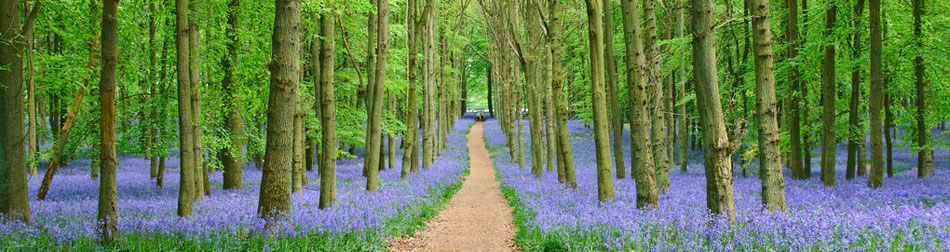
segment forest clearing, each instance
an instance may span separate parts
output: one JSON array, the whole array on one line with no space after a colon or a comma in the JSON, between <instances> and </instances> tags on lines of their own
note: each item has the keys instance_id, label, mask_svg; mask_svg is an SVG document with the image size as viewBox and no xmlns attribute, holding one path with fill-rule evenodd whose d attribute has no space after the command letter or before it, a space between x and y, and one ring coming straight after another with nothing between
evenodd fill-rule
<instances>
[{"instance_id":1,"label":"forest clearing","mask_svg":"<svg viewBox=\"0 0 950 252\"><path fill-rule=\"evenodd\" d=\"M357 0L1 0L0 5L0 251L950 251L950 40L950 2L934 0Z\"/></svg>"}]
</instances>

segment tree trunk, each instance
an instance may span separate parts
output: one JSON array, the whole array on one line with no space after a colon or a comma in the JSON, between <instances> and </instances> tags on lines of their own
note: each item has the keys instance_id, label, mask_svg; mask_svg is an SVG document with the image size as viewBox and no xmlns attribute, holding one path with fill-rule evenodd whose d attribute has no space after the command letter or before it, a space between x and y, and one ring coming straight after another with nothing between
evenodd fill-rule
<instances>
[{"instance_id":1,"label":"tree trunk","mask_svg":"<svg viewBox=\"0 0 950 252\"><path fill-rule=\"evenodd\" d=\"M786 202L784 190L785 186L781 159L782 155L777 116L777 100L775 90L775 84L770 25L771 14L769 8L769 0L754 0L751 10L752 15L756 17L752 22L753 30L752 34L755 54L756 92L757 118L759 143L760 177L762 181L762 203L764 207L772 211L784 212L786 208Z\"/></svg>"},{"instance_id":2,"label":"tree trunk","mask_svg":"<svg viewBox=\"0 0 950 252\"><path fill-rule=\"evenodd\" d=\"M402 160L401 179L407 179L410 171L418 173L418 131L419 127L416 89L418 85L416 81L418 45L420 32L420 23L416 21L416 0L409 0L407 10L407 19L408 55L407 70L408 87L406 96L406 132L403 141L405 146Z\"/></svg>"},{"instance_id":3,"label":"tree trunk","mask_svg":"<svg viewBox=\"0 0 950 252\"><path fill-rule=\"evenodd\" d=\"M915 84L916 94L916 113L915 118L917 122L917 141L916 145L920 148L917 155L918 173L918 178L923 178L932 174L934 169L933 162L933 150L929 143L930 133L930 126L926 122L926 109L927 105L926 88L927 83L925 73L925 64L922 55L918 54L914 59ZM925 0L912 0L913 9L915 46L920 50L924 50L922 28L922 18L924 11Z\"/></svg>"},{"instance_id":4,"label":"tree trunk","mask_svg":"<svg viewBox=\"0 0 950 252\"><path fill-rule=\"evenodd\" d=\"M238 15L240 4L240 0L231 0L228 6L228 27L225 31L228 38L226 42L227 54L222 61L222 68L224 73L224 77L222 81L222 88L225 93L225 97L224 101L227 112L225 119L230 137L230 144L220 151L223 153L221 158L224 170L223 175L223 189L239 189L243 187L243 175L244 157L242 149L245 139L244 124L240 99L236 94L237 90L236 83L233 78L233 73L234 69L233 64L237 63L238 31L239 24Z\"/></svg>"},{"instance_id":5,"label":"tree trunk","mask_svg":"<svg viewBox=\"0 0 950 252\"><path fill-rule=\"evenodd\" d=\"M678 146L678 151L680 170L683 174L687 171L688 159L688 148L690 135L689 132L689 121L687 117L686 103L685 102L677 106ZM674 31L676 39L684 37L684 32L685 28L684 21L684 13L683 9L686 8L685 3L681 0L674 0ZM683 99L687 93L686 68L686 64L681 64L674 74L674 83L683 82L683 84L677 87L676 99Z\"/></svg>"},{"instance_id":6,"label":"tree trunk","mask_svg":"<svg viewBox=\"0 0 950 252\"><path fill-rule=\"evenodd\" d=\"M789 104L789 119L788 123L790 143L790 152L789 168L792 172L792 178L797 179L807 179L807 172L802 164L807 161L803 159L803 136L801 130L801 117L802 111L807 111L809 107L800 108L800 103L807 99L806 93L800 92L802 88L801 73L797 64L794 63L789 65L790 71L789 78L791 101ZM788 12L788 17L786 21L787 38L791 43L788 49L788 57L795 62L803 60L798 57L799 48L803 45L799 33L798 18L798 0L787 0ZM804 144L808 145L807 140Z\"/></svg>"},{"instance_id":7,"label":"tree trunk","mask_svg":"<svg viewBox=\"0 0 950 252\"><path fill-rule=\"evenodd\" d=\"M834 43L827 43L823 49L822 76L822 141L821 180L825 186L835 186L835 154L836 150L835 99L836 90L835 75L835 47ZM836 7L834 1L825 1L830 6L826 12L824 36L829 37L834 36L834 27L836 16Z\"/></svg>"},{"instance_id":8,"label":"tree trunk","mask_svg":"<svg viewBox=\"0 0 950 252\"><path fill-rule=\"evenodd\" d=\"M652 132L652 149L654 158L656 185L659 192L665 192L669 186L669 163L666 144L666 137L665 112L663 109L663 90L662 68L660 61L661 55L659 51L656 20L656 0L643 0L644 30L645 64L644 76L647 83L647 90L649 97L651 97L649 106L652 124L650 128Z\"/></svg>"},{"instance_id":9,"label":"tree trunk","mask_svg":"<svg viewBox=\"0 0 950 252\"><path fill-rule=\"evenodd\" d=\"M652 138L650 134L650 121L647 109L649 104L647 94L647 83L644 78L644 71L645 59L641 42L641 30L638 9L636 0L621 0L626 55L625 59L627 80L626 84L629 97L628 104L628 119L630 123L632 176L636 181L636 190L637 204L639 208L648 207L656 207L658 194L655 178L653 155L651 147Z\"/></svg>"},{"instance_id":10,"label":"tree trunk","mask_svg":"<svg viewBox=\"0 0 950 252\"><path fill-rule=\"evenodd\" d=\"M202 106L200 97L202 85L200 75L200 55L199 46L200 34L197 22L199 15L199 2L193 1L189 3L189 8L193 16L189 21L189 51L190 55L189 60L190 67L191 93L190 97L192 109L189 116L191 117L194 137L194 164L193 171L196 175L195 181L195 195L197 200L203 200L208 189L205 184L207 177L207 173L204 158L201 119L202 119Z\"/></svg>"},{"instance_id":11,"label":"tree trunk","mask_svg":"<svg viewBox=\"0 0 950 252\"><path fill-rule=\"evenodd\" d=\"M0 83L6 87L0 89L0 135L0 180L0 213L8 219L13 219L28 223L31 216L28 197L27 180L27 160L23 140L24 125L23 120L22 80L23 68L21 55L23 50L19 31L21 27L19 18L18 1L3 1L0 5L0 30L5 31L0 36L0 65L4 66L0 71Z\"/></svg>"},{"instance_id":12,"label":"tree trunk","mask_svg":"<svg viewBox=\"0 0 950 252\"><path fill-rule=\"evenodd\" d=\"M849 180L855 178L856 169L863 170L864 163L856 161L864 158L857 158L863 155L863 148L860 148L861 153L859 153L859 146L863 144L864 131L859 122L859 118L861 113L860 104L861 88L860 69L858 65L853 63L851 77L851 95L849 109L848 155L847 159L846 178ZM861 14L864 8L864 0L858 0L854 9L856 14L853 18L855 27L852 36L852 61L856 62L860 60L861 36Z\"/></svg>"},{"instance_id":13,"label":"tree trunk","mask_svg":"<svg viewBox=\"0 0 950 252\"><path fill-rule=\"evenodd\" d=\"M558 1L549 1L548 9L548 13L550 20L548 24L549 26L548 42L551 61L551 79L552 101L555 114L558 157L558 180L565 183L572 188L576 190L576 176L574 172L574 161L570 139L570 135L567 123L567 110L562 88L562 81L561 77L562 67L561 63L562 41L563 28L561 22L563 14L563 5Z\"/></svg>"},{"instance_id":14,"label":"tree trunk","mask_svg":"<svg viewBox=\"0 0 950 252\"><path fill-rule=\"evenodd\" d=\"M611 5L611 0L603 0L603 9L605 10L603 19L604 29L604 43L606 75L605 78L608 92L607 101L609 109L609 115L611 122L612 143L615 171L616 169L616 178L622 179L626 177L626 169L623 157L623 144L622 140L623 134L623 113L620 108L620 104L619 91L617 82L617 70L616 59L613 50L613 42L615 26L613 16L613 9Z\"/></svg>"},{"instance_id":15,"label":"tree trunk","mask_svg":"<svg viewBox=\"0 0 950 252\"><path fill-rule=\"evenodd\" d=\"M321 97L320 111L322 147L323 153L319 165L321 177L320 202L319 208L324 209L332 206L336 201L336 166L337 150L336 127L336 114L333 82L335 43L333 23L334 23L334 18L332 13L326 13L321 16L319 24L323 39L320 50L320 76L319 86ZM316 24L316 15L311 13L311 17ZM326 6L332 10L333 5Z\"/></svg>"},{"instance_id":16,"label":"tree trunk","mask_svg":"<svg viewBox=\"0 0 950 252\"><path fill-rule=\"evenodd\" d=\"M423 13L426 20L424 30L423 54L425 59L423 63L423 93L424 99L423 110L424 114L423 117L424 121L423 126L423 144L422 167L429 168L434 160L436 143L435 141L436 133L436 119L435 98L436 92L435 59L435 12L431 11L427 13ZM432 7L435 8L436 4L433 0L429 0L426 8Z\"/></svg>"},{"instance_id":17,"label":"tree trunk","mask_svg":"<svg viewBox=\"0 0 950 252\"><path fill-rule=\"evenodd\" d=\"M884 169L884 162L882 140L882 129L881 106L884 99L883 90L884 82L882 72L882 43L881 20L881 7L880 0L869 0L870 32L870 84L869 107L870 113L869 117L871 133L870 132L871 148L871 171L869 175L869 186L873 188L878 188L882 186Z\"/></svg>"},{"instance_id":18,"label":"tree trunk","mask_svg":"<svg viewBox=\"0 0 950 252\"><path fill-rule=\"evenodd\" d=\"M389 0L374 0L378 4L377 9L378 19L378 53L376 63L375 81L370 84L369 88L372 89L369 93L372 95L369 103L371 106L367 130L367 151L364 161L364 166L367 170L367 179L366 190L371 192L376 190L379 185L379 173L382 149L381 119L383 110L383 95L385 91L386 66L389 46Z\"/></svg>"},{"instance_id":19,"label":"tree trunk","mask_svg":"<svg viewBox=\"0 0 950 252\"><path fill-rule=\"evenodd\" d=\"M293 122L298 99L296 93L299 80L299 31L301 23L300 17L301 4L300 0L276 0L276 19L274 24L273 45L273 55L269 68L271 73L270 90L268 101L267 130L264 165L260 192L258 212L262 218L272 220L291 211L291 192L288 187L291 181L293 154Z\"/></svg>"},{"instance_id":20,"label":"tree trunk","mask_svg":"<svg viewBox=\"0 0 950 252\"><path fill-rule=\"evenodd\" d=\"M61 158L65 149L69 135L76 117L78 113L82 99L84 95L84 85L78 89L71 106L68 115L62 128L60 128L59 136L56 140L50 160L48 168L47 168L39 190L37 196L37 200L45 200L49 189L51 185L52 179L59 167L63 166L59 161ZM94 49L90 49L90 57L94 58ZM94 48L99 42L93 42L90 48ZM88 76L86 79L88 83Z\"/></svg>"},{"instance_id":21,"label":"tree trunk","mask_svg":"<svg viewBox=\"0 0 950 252\"><path fill-rule=\"evenodd\" d=\"M177 52L178 94L179 127L180 141L180 182L178 202L178 215L184 217L192 215L196 189L195 184L196 177L194 139L194 131L192 114L191 95L190 47L189 38L188 11L189 0L176 0L176 26L177 40L176 44Z\"/></svg>"},{"instance_id":22,"label":"tree trunk","mask_svg":"<svg viewBox=\"0 0 950 252\"><path fill-rule=\"evenodd\" d=\"M541 177L543 173L546 158L544 156L544 131L542 123L541 112L538 97L538 80L540 76L539 71L538 57L540 50L541 29L540 16L537 11L540 7L535 5L535 1L527 1L524 11L524 25L526 39L524 45L524 49L521 53L524 71L525 93L528 107L531 148L531 170L535 177ZM518 34L516 26L511 36L517 41Z\"/></svg>"},{"instance_id":23,"label":"tree trunk","mask_svg":"<svg viewBox=\"0 0 950 252\"><path fill-rule=\"evenodd\" d=\"M596 149L598 196L600 202L611 201L614 197L614 186L611 165L608 128L609 124L607 113L604 77L603 19L604 10L601 2L594 0L586 0L589 27L591 82L591 89L594 119L594 133Z\"/></svg>"},{"instance_id":24,"label":"tree trunk","mask_svg":"<svg viewBox=\"0 0 950 252\"><path fill-rule=\"evenodd\" d=\"M305 155L306 134L304 129L306 112L304 109L304 101L298 97L298 101L294 112L293 123L293 132L292 151L293 153L291 182L292 188L292 193L300 193L307 180Z\"/></svg>"},{"instance_id":25,"label":"tree trunk","mask_svg":"<svg viewBox=\"0 0 950 252\"><path fill-rule=\"evenodd\" d=\"M555 113L555 108L552 101L552 91L550 83L552 79L551 71L552 61L550 49L549 51L547 47L542 47L541 53L544 55L544 64L546 71L544 71L544 81L539 85L539 89L543 89L543 98L544 120L547 149L546 155L547 159L545 168L546 172L557 171L557 159L558 155L557 146L557 137L555 131L556 124Z\"/></svg>"},{"instance_id":26,"label":"tree trunk","mask_svg":"<svg viewBox=\"0 0 950 252\"><path fill-rule=\"evenodd\" d=\"M726 132L718 87L714 29L716 24L714 14L715 4L713 0L691 0L691 19L693 35L692 43L693 53L693 73L699 118L703 133L702 137L706 180L707 200L707 206L713 214L720 215L731 222L735 222L735 208L731 169L732 169L730 141Z\"/></svg>"},{"instance_id":27,"label":"tree trunk","mask_svg":"<svg viewBox=\"0 0 950 252\"><path fill-rule=\"evenodd\" d=\"M118 39L117 11L118 5L118 0L104 0L103 3L101 40L102 44L102 64L99 88L101 113L100 114L100 174L97 218L97 229L101 243L108 244L114 240L117 230L117 177L116 170L117 162L115 146L115 98Z\"/></svg>"},{"instance_id":28,"label":"tree trunk","mask_svg":"<svg viewBox=\"0 0 950 252\"><path fill-rule=\"evenodd\" d=\"M35 89L34 62L34 48L33 29L31 25L24 30L24 39L26 43L25 53L27 60L26 66L27 80L26 79L28 98L27 102L28 120L27 147L28 153L28 171L30 176L37 176L37 164L39 147L37 137L37 125L37 102Z\"/></svg>"}]
</instances>

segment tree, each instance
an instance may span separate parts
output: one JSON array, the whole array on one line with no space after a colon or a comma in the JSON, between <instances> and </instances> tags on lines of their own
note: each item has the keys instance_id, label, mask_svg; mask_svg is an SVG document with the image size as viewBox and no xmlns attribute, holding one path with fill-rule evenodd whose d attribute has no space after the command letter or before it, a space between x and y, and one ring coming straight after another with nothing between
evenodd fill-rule
<instances>
[{"instance_id":1,"label":"tree","mask_svg":"<svg viewBox=\"0 0 950 252\"><path fill-rule=\"evenodd\" d=\"M202 116L202 105L201 94L202 86L201 77L200 50L199 46L200 40L200 34L198 20L200 13L198 1L189 2L189 8L194 18L189 19L189 51L190 55L189 60L190 67L191 93L190 98L192 107L190 116L192 120L194 148L194 157L195 189L196 200L203 200L206 194L210 194L210 186L206 163L204 159Z\"/></svg>"},{"instance_id":2,"label":"tree","mask_svg":"<svg viewBox=\"0 0 950 252\"><path fill-rule=\"evenodd\" d=\"M0 172L0 211L6 218L29 222L31 215L28 198L27 181L27 160L22 135L24 131L22 93L22 54L24 42L22 36L24 31L30 30L33 22L41 5L37 0L21 27L20 22L17 1L3 1L0 5L0 30L7 32L0 33L0 67L0 86L0 130Z\"/></svg>"},{"instance_id":3,"label":"tree","mask_svg":"<svg viewBox=\"0 0 950 252\"><path fill-rule=\"evenodd\" d=\"M784 188L784 177L782 173L781 160L782 155L777 117L778 113L775 89L775 84L770 23L771 14L769 8L769 0L754 0L751 7L751 13L755 17L752 22L753 31L752 35L754 43L755 62L757 119L758 126L760 171L759 175L762 181L762 205L772 211L784 211L786 207Z\"/></svg>"},{"instance_id":4,"label":"tree","mask_svg":"<svg viewBox=\"0 0 950 252\"><path fill-rule=\"evenodd\" d=\"M687 119L686 102L678 102L676 114L678 130L678 158L680 166L680 171L685 173L687 171L688 157L689 127L689 123ZM685 3L681 0L674 0L673 14L674 18L673 25L675 39L684 37L684 32L685 28L684 21L684 15ZM683 99L686 95L686 70L685 64L681 64L679 68L674 73L674 83L678 83L682 82L683 84L676 87L676 99Z\"/></svg>"},{"instance_id":5,"label":"tree","mask_svg":"<svg viewBox=\"0 0 950 252\"><path fill-rule=\"evenodd\" d=\"M190 50L188 16L189 0L176 0L176 35L178 87L178 103L180 139L179 143L180 155L180 182L177 215L184 217L192 215L195 198L195 167L194 130L192 117L191 92Z\"/></svg>"},{"instance_id":6,"label":"tree","mask_svg":"<svg viewBox=\"0 0 950 252\"><path fill-rule=\"evenodd\" d=\"M933 173L933 150L929 143L930 133L930 127L926 121L926 111L927 105L925 72L925 68L923 56L918 53L914 59L915 86L916 96L915 102L916 110L917 147L919 148L918 155L918 177L923 178ZM923 50L922 19L924 11L925 0L912 0L914 24L914 43L917 48Z\"/></svg>"},{"instance_id":7,"label":"tree","mask_svg":"<svg viewBox=\"0 0 950 252\"><path fill-rule=\"evenodd\" d=\"M324 209L330 207L336 203L336 167L337 149L336 126L336 114L334 90L333 84L335 44L334 45L335 34L333 25L334 21L334 13L323 13L320 19L319 24L323 39L320 49L320 71L319 75L320 103L320 114L322 145L321 150L324 151L319 162L319 166L321 177L320 202L319 208ZM333 4L326 6L328 10L333 10ZM311 13L311 18L316 22L316 15ZM314 66L318 66L315 61Z\"/></svg>"},{"instance_id":8,"label":"tree","mask_svg":"<svg viewBox=\"0 0 950 252\"><path fill-rule=\"evenodd\" d=\"M273 41L273 53L269 67L271 74L268 101L266 149L259 200L258 214L263 218L272 220L290 212L291 208L290 185L291 181L293 153L293 122L297 100L297 87L299 80L299 31L301 24L301 2L297 0L275 0L276 5Z\"/></svg>"},{"instance_id":9,"label":"tree","mask_svg":"<svg viewBox=\"0 0 950 252\"><path fill-rule=\"evenodd\" d=\"M626 67L626 84L629 96L628 117L631 124L631 158L632 174L636 181L637 206L642 208L647 206L656 207L658 203L657 198L658 193L656 187L653 156L651 147L650 120L648 112L647 84L643 77L645 61L641 41L641 32L638 9L636 0L621 0L626 55L625 59Z\"/></svg>"},{"instance_id":10,"label":"tree","mask_svg":"<svg viewBox=\"0 0 950 252\"><path fill-rule=\"evenodd\" d=\"M435 49L436 44L435 23L435 10L423 12L422 18L427 20L423 32L423 56L425 60L423 63L423 94L424 98L423 107L423 146L422 167L426 168L430 167L435 158L436 138L436 102L435 98L436 94L436 74L435 70L436 66ZM431 0L427 3L426 10L430 5L434 9L438 3Z\"/></svg>"},{"instance_id":11,"label":"tree","mask_svg":"<svg viewBox=\"0 0 950 252\"><path fill-rule=\"evenodd\" d=\"M587 19L589 26L591 82L591 91L593 107L594 120L594 133L596 149L598 200L602 202L612 200L614 197L613 178L612 174L609 142L608 123L605 92L604 73L603 29L602 20L604 14L602 3L596 0L586 0L587 10Z\"/></svg>"},{"instance_id":12,"label":"tree","mask_svg":"<svg viewBox=\"0 0 950 252\"><path fill-rule=\"evenodd\" d=\"M691 0L691 23L693 34L692 44L693 52L693 76L695 83L696 100L699 111L699 120L702 127L703 137L702 136L706 180L707 200L707 206L713 214L721 215L731 222L735 222L735 207L732 180L732 162L730 158L732 152L721 109L716 62L714 9L715 5L714 0Z\"/></svg>"},{"instance_id":13,"label":"tree","mask_svg":"<svg viewBox=\"0 0 950 252\"><path fill-rule=\"evenodd\" d=\"M861 91L860 67L857 63L852 66L851 86L851 97L849 107L848 155L847 160L846 179L853 179L856 172L860 175L863 174L864 166L863 158L857 157L863 157L864 148L859 147L864 144L864 138L865 132L859 121L861 110ZM864 7L864 0L858 0L855 6L855 12L854 23L855 27L853 35L853 43L852 48L854 61L858 61L860 57L861 45L861 17Z\"/></svg>"},{"instance_id":14,"label":"tree","mask_svg":"<svg viewBox=\"0 0 950 252\"><path fill-rule=\"evenodd\" d=\"M662 71L660 61L661 55L659 49L657 33L656 14L656 0L643 0L644 31L644 51L646 59L644 73L644 77L647 82L647 91L650 98L649 111L652 123L651 129L652 133L652 150L655 169L656 185L657 189L661 192L665 192L669 186L669 162L667 150L666 129L667 129L663 101L663 92L664 94Z\"/></svg>"},{"instance_id":15,"label":"tree","mask_svg":"<svg viewBox=\"0 0 950 252\"><path fill-rule=\"evenodd\" d=\"M623 158L623 144L622 140L623 134L623 113L620 108L620 106L616 60L613 49L613 41L615 28L613 14L613 9L611 6L611 0L603 0L603 6L605 13L603 17L604 31L604 44L606 75L606 80L608 96L609 115L611 122L612 143L614 162L617 178L626 178L625 166Z\"/></svg>"},{"instance_id":16,"label":"tree","mask_svg":"<svg viewBox=\"0 0 950 252\"><path fill-rule=\"evenodd\" d=\"M562 39L563 28L561 24L561 20L563 13L563 7L559 1L549 1L548 5L549 13L549 17L548 49L550 52L551 62L551 77L552 101L555 112L558 158L558 177L559 181L567 183L571 188L576 188L576 180L573 154L567 122L567 110L562 88L562 81L561 76L562 68L561 61Z\"/></svg>"},{"instance_id":17,"label":"tree","mask_svg":"<svg viewBox=\"0 0 950 252\"><path fill-rule=\"evenodd\" d=\"M870 71L871 83L869 100L869 117L871 133L870 135L871 145L871 170L869 178L869 186L873 188L877 188L881 187L883 182L884 164L882 140L882 120L881 116L882 102L884 101L883 92L884 83L882 73L882 44L881 21L880 0L870 0L869 12L870 18L869 24L870 28Z\"/></svg>"},{"instance_id":18,"label":"tree","mask_svg":"<svg viewBox=\"0 0 950 252\"><path fill-rule=\"evenodd\" d=\"M222 68L224 75L222 82L222 88L226 95L224 101L227 112L225 120L230 136L230 144L226 146L221 152L223 166L224 170L223 179L223 189L238 189L243 187L242 177L244 161L241 148L245 140L244 123L241 106L239 100L239 96L235 94L237 91L236 84L234 80L234 69L233 64L237 63L238 31L237 29L239 24L238 15L240 4L240 0L231 0L228 6L228 23L229 27L225 29L227 39L226 43L227 47L227 54L222 61Z\"/></svg>"},{"instance_id":19,"label":"tree","mask_svg":"<svg viewBox=\"0 0 950 252\"><path fill-rule=\"evenodd\" d=\"M807 105L803 109L799 107L799 102L794 102L803 100L807 98L806 94L800 91L803 84L801 80L801 73L797 63L789 64L790 71L789 80L792 98L792 102L788 102L789 110L788 124L790 144L790 153L789 168L792 172L792 178L797 179L806 179L807 175L810 171L805 170L802 149L801 116L803 110L808 111ZM788 18L786 19L787 39L791 43L788 49L788 57L795 62L801 61L798 53L802 43L799 32L798 19L798 0L787 0L788 12Z\"/></svg>"},{"instance_id":20,"label":"tree","mask_svg":"<svg viewBox=\"0 0 950 252\"><path fill-rule=\"evenodd\" d=\"M833 32L836 16L836 1L829 1L825 1L828 6L825 17L825 26L824 37L832 41L824 43L823 49L822 74L822 142L821 171L821 180L825 186L835 186L835 154L836 150L835 99L835 58L834 30Z\"/></svg>"},{"instance_id":21,"label":"tree","mask_svg":"<svg viewBox=\"0 0 950 252\"><path fill-rule=\"evenodd\" d=\"M118 0L104 0L103 3L101 40L102 44L102 66L100 76L99 93L100 111L100 175L97 220L97 228L101 243L111 243L115 238L117 230L117 179L116 170L117 162L115 144L115 101L116 71L118 48L118 26L117 22L118 10Z\"/></svg>"},{"instance_id":22,"label":"tree","mask_svg":"<svg viewBox=\"0 0 950 252\"><path fill-rule=\"evenodd\" d=\"M383 93L385 92L386 72L386 67L389 45L389 4L388 0L376 0L378 5L377 9L378 17L378 42L377 46L378 52L376 63L375 81L370 84L372 99L367 130L367 152L364 164L368 171L366 190L370 191L374 191L379 187L378 174L380 167L382 148L381 120L383 107Z\"/></svg>"}]
</instances>

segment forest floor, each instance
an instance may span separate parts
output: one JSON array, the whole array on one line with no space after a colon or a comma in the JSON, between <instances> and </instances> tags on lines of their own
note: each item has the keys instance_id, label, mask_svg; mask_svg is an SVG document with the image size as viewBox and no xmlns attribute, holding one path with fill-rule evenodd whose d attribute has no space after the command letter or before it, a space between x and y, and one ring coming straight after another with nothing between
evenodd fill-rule
<instances>
[{"instance_id":1,"label":"forest floor","mask_svg":"<svg viewBox=\"0 0 950 252\"><path fill-rule=\"evenodd\" d=\"M467 137L467 143L469 151L470 172L460 189L436 218L429 222L427 228L410 237L406 237L395 240L389 249L391 251L519 251L512 241L515 231L512 216L512 210L501 193L483 137L483 123L479 122L472 126L471 130Z\"/></svg>"}]
</instances>

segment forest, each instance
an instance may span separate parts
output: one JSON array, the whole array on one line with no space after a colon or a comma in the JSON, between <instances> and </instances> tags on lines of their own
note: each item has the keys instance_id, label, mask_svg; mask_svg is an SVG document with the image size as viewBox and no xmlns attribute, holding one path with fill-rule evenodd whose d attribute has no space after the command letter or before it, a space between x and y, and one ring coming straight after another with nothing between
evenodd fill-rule
<instances>
[{"instance_id":1,"label":"forest","mask_svg":"<svg viewBox=\"0 0 950 252\"><path fill-rule=\"evenodd\" d=\"M782 251L949 251L950 245L950 2L938 0L79 0L0 0L0 251Z\"/></svg>"}]
</instances>

